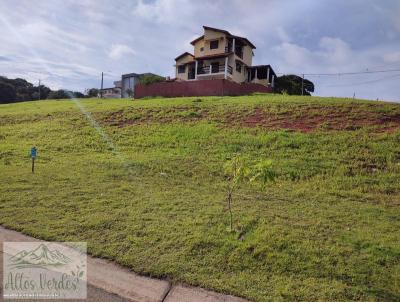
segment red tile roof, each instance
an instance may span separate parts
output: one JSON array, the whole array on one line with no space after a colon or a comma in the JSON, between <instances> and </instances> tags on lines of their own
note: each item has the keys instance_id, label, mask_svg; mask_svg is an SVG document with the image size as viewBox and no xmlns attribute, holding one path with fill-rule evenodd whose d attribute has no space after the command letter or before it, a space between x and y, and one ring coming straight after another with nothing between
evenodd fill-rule
<instances>
[{"instance_id":1,"label":"red tile roof","mask_svg":"<svg viewBox=\"0 0 400 302\"><path fill-rule=\"evenodd\" d=\"M188 52L185 52L183 53L177 57L175 58L175 62L176 61L182 57L188 55L194 57L193 55Z\"/></svg>"},{"instance_id":2,"label":"red tile roof","mask_svg":"<svg viewBox=\"0 0 400 302\"><path fill-rule=\"evenodd\" d=\"M234 35L233 35L229 32L225 30L220 29L206 26L203 26L204 30L210 30L220 32L225 34L229 37L241 40L248 44L250 46L254 49L256 49L256 46L247 39L247 38ZM203 35L199 37L190 42L193 45L199 40L205 37Z\"/></svg>"}]
</instances>

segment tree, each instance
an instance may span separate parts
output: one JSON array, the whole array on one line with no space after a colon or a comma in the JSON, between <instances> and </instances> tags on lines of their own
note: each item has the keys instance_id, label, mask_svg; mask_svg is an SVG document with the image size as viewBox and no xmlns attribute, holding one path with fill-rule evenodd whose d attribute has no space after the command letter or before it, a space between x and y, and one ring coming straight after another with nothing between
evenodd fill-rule
<instances>
[{"instance_id":1,"label":"tree","mask_svg":"<svg viewBox=\"0 0 400 302\"><path fill-rule=\"evenodd\" d=\"M51 91L48 96L48 99L64 99L79 98L83 98L85 97L83 93L60 89L60 90L55 91Z\"/></svg>"},{"instance_id":2,"label":"tree","mask_svg":"<svg viewBox=\"0 0 400 302\"><path fill-rule=\"evenodd\" d=\"M145 85L149 85L151 84L165 81L165 78L161 76L153 74L143 74L139 79L139 83Z\"/></svg>"},{"instance_id":3,"label":"tree","mask_svg":"<svg viewBox=\"0 0 400 302\"><path fill-rule=\"evenodd\" d=\"M23 79L19 78L13 79L9 79L3 76L0 76L0 103L6 103L22 101L29 101L41 99L62 99L79 98L83 98L86 96L80 92L76 92L65 90L50 91L52 90L44 85L36 86ZM95 96L97 96L98 89L94 89L96 90L91 93L95 93Z\"/></svg>"},{"instance_id":4,"label":"tree","mask_svg":"<svg viewBox=\"0 0 400 302\"><path fill-rule=\"evenodd\" d=\"M51 89L44 85L40 85L40 99L47 99L48 95L51 91ZM39 95L39 85L36 89L36 91Z\"/></svg>"},{"instance_id":5,"label":"tree","mask_svg":"<svg viewBox=\"0 0 400 302\"><path fill-rule=\"evenodd\" d=\"M15 89L11 84L0 81L0 103L11 103L16 101L16 93Z\"/></svg>"},{"instance_id":6,"label":"tree","mask_svg":"<svg viewBox=\"0 0 400 302\"><path fill-rule=\"evenodd\" d=\"M233 194L239 184L248 174L248 170L245 165L244 161L240 157L236 156L225 164L225 173L227 177L227 204L228 210L230 214L230 231L233 232L233 215L232 210Z\"/></svg>"},{"instance_id":7,"label":"tree","mask_svg":"<svg viewBox=\"0 0 400 302\"><path fill-rule=\"evenodd\" d=\"M73 92L74 99L75 98L84 98L85 96L83 93L79 92Z\"/></svg>"},{"instance_id":8,"label":"tree","mask_svg":"<svg viewBox=\"0 0 400 302\"><path fill-rule=\"evenodd\" d=\"M272 168L272 160L261 160L254 164L248 164L241 156L235 156L225 164L225 174L227 177L227 205L230 215L230 231L233 232L233 214L232 209L233 195L236 190L241 182L257 183L261 185L262 189L265 189L266 184L271 181L274 181L277 176L275 172Z\"/></svg>"},{"instance_id":9,"label":"tree","mask_svg":"<svg viewBox=\"0 0 400 302\"><path fill-rule=\"evenodd\" d=\"M95 88L92 88L88 90L87 94L88 96L93 98L98 96L99 92L99 89Z\"/></svg>"},{"instance_id":10,"label":"tree","mask_svg":"<svg viewBox=\"0 0 400 302\"><path fill-rule=\"evenodd\" d=\"M303 81L302 77L295 75L284 75L276 78L275 84L274 91L278 93L286 93L290 95L302 95L302 80L303 82L303 95L311 95L312 92L314 92L314 84L310 81L306 79Z\"/></svg>"},{"instance_id":11,"label":"tree","mask_svg":"<svg viewBox=\"0 0 400 302\"><path fill-rule=\"evenodd\" d=\"M126 92L129 97L133 97L133 90L129 88L129 89L126 90Z\"/></svg>"},{"instance_id":12,"label":"tree","mask_svg":"<svg viewBox=\"0 0 400 302\"><path fill-rule=\"evenodd\" d=\"M48 95L51 91L51 89L43 85L38 86L32 87L30 94L30 100L38 100L47 99ZM40 89L40 93L39 91Z\"/></svg>"},{"instance_id":13,"label":"tree","mask_svg":"<svg viewBox=\"0 0 400 302\"><path fill-rule=\"evenodd\" d=\"M31 97L33 85L25 80L20 78L14 79L9 79L5 77L0 77L0 81L4 83L8 84L12 86L14 90L16 95L15 97L15 101L22 101L31 100Z\"/></svg>"},{"instance_id":14,"label":"tree","mask_svg":"<svg viewBox=\"0 0 400 302\"><path fill-rule=\"evenodd\" d=\"M9 79L5 77L0 77L0 82L8 84L12 86L15 92L16 96L14 101L24 101L39 100L39 86L35 86L27 81L23 79L19 78L13 79ZM40 99L46 99L51 90L47 87L43 85L40 85Z\"/></svg>"},{"instance_id":15,"label":"tree","mask_svg":"<svg viewBox=\"0 0 400 302\"><path fill-rule=\"evenodd\" d=\"M69 91L63 90L58 90L56 91L52 91L49 93L47 98L50 99L71 99L69 98L73 97L73 93Z\"/></svg>"}]
</instances>

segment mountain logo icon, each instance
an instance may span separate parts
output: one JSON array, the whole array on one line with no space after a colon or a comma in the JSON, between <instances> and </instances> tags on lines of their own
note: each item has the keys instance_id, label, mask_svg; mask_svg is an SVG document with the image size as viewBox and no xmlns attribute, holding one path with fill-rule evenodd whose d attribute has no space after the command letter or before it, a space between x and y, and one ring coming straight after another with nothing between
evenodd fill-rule
<instances>
[{"instance_id":1,"label":"mountain logo icon","mask_svg":"<svg viewBox=\"0 0 400 302\"><path fill-rule=\"evenodd\" d=\"M46 244L41 243L38 247L30 251L23 250L14 255L10 259L10 267L19 269L26 268L41 268L58 267L66 265L71 262L71 259L66 256L62 253L57 250L50 250Z\"/></svg>"}]
</instances>

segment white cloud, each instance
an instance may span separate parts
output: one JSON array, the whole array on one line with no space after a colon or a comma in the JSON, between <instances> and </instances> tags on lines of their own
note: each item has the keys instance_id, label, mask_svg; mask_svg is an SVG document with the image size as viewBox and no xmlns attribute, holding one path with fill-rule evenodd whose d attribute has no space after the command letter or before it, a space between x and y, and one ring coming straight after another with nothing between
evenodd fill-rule
<instances>
[{"instance_id":1,"label":"white cloud","mask_svg":"<svg viewBox=\"0 0 400 302\"><path fill-rule=\"evenodd\" d=\"M126 55L133 55L137 53L130 47L126 45L122 44L113 44L108 54L111 59L117 60L121 58ZM128 56L131 57L133 60L132 56Z\"/></svg>"},{"instance_id":2,"label":"white cloud","mask_svg":"<svg viewBox=\"0 0 400 302\"><path fill-rule=\"evenodd\" d=\"M186 0L157 0L151 3L150 2L146 3L143 0L139 0L137 5L133 12L133 14L137 16L148 20L154 22L159 22L163 23L168 22L177 22L192 12L192 5ZM183 12L182 16L179 12ZM186 12L180 10L186 10Z\"/></svg>"},{"instance_id":3,"label":"white cloud","mask_svg":"<svg viewBox=\"0 0 400 302\"><path fill-rule=\"evenodd\" d=\"M280 26L279 25L276 29L276 32L278 36L281 40L283 42L290 42L291 40L291 39L289 35L285 29Z\"/></svg>"},{"instance_id":4,"label":"white cloud","mask_svg":"<svg viewBox=\"0 0 400 302\"><path fill-rule=\"evenodd\" d=\"M390 52L392 53L387 53L383 55L383 58L384 62L389 63L400 63L400 52Z\"/></svg>"},{"instance_id":5,"label":"white cloud","mask_svg":"<svg viewBox=\"0 0 400 302\"><path fill-rule=\"evenodd\" d=\"M281 57L288 66L294 67L303 66L309 63L312 58L313 54L307 49L298 45L291 43L285 42L280 45L274 48L274 49L277 53L277 55Z\"/></svg>"},{"instance_id":6,"label":"white cloud","mask_svg":"<svg viewBox=\"0 0 400 302\"><path fill-rule=\"evenodd\" d=\"M136 72L152 72L167 76L174 74L174 57L185 51L193 51L190 40L202 34L202 24L224 29L246 37L256 45L254 64L271 64L276 72L311 73L342 72L379 68L390 68L399 64L400 34L400 7L397 0L377 1L352 0L330 0L324 1L306 0L291 1L271 0L233 1L211 0L194 1L190 0L138 0L134 1L118 0L111 1L103 0L73 0L61 1L43 0L33 5L31 0L19 0L20 4L16 6L13 0L0 0L0 73L10 77L16 75L37 81L39 77L51 85L75 90L98 86L100 71L111 71L114 76L109 75L104 85L109 85L123 73ZM393 84L394 79L367 86L358 86L364 97L376 98L379 90L379 98L399 98L397 85ZM328 88L324 86L336 84L335 79L315 79L318 95L352 95L352 87ZM343 76L336 81L339 85L347 82ZM354 82L365 80L354 77Z\"/></svg>"},{"instance_id":7,"label":"white cloud","mask_svg":"<svg viewBox=\"0 0 400 302\"><path fill-rule=\"evenodd\" d=\"M306 73L317 74L352 72L372 70L391 69L390 63L393 67L393 63L400 63L400 52L387 52L387 49L391 49L392 45L379 45L373 48L358 50L351 48L349 44L339 38L327 37L322 37L318 42L318 47L314 49L310 49L298 45L294 43L282 43L273 49L274 53L273 65L278 72L299 74ZM384 75L378 74L371 74L324 76L305 76L315 83L317 95L350 97L355 93L357 97L363 98L391 100L400 100L398 94L394 91L395 83L398 79L398 74L394 73L389 73Z\"/></svg>"},{"instance_id":8,"label":"white cloud","mask_svg":"<svg viewBox=\"0 0 400 302\"><path fill-rule=\"evenodd\" d=\"M357 65L360 61L359 58L355 58L355 55L353 51L347 43L339 38L327 37L322 37L318 43L318 48L311 50L305 47L300 46L294 43L283 42L278 46L274 48L275 56L278 61L274 65L279 67L279 70L283 72L294 73L317 73L336 72L353 70L359 68Z\"/></svg>"},{"instance_id":9,"label":"white cloud","mask_svg":"<svg viewBox=\"0 0 400 302\"><path fill-rule=\"evenodd\" d=\"M351 50L349 45L344 41L339 38L325 37L321 37L319 44L321 50L318 52L333 64L337 64L346 63L351 58L353 54Z\"/></svg>"},{"instance_id":10,"label":"white cloud","mask_svg":"<svg viewBox=\"0 0 400 302\"><path fill-rule=\"evenodd\" d=\"M400 31L400 17L399 19L400 13L400 3L397 3L396 7L393 8L391 14L391 18L395 28L399 33Z\"/></svg>"}]
</instances>

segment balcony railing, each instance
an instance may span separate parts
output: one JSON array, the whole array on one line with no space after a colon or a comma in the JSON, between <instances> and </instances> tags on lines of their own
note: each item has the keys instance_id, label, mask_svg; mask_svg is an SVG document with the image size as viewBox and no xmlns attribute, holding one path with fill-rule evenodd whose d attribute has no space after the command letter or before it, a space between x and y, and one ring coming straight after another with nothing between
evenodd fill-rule
<instances>
[{"instance_id":1,"label":"balcony railing","mask_svg":"<svg viewBox=\"0 0 400 302\"><path fill-rule=\"evenodd\" d=\"M241 47L236 47L235 52L236 55L242 59L243 59L243 51ZM228 53L232 51L232 45L230 44L226 46L225 47L225 53Z\"/></svg>"},{"instance_id":2,"label":"balcony railing","mask_svg":"<svg viewBox=\"0 0 400 302\"><path fill-rule=\"evenodd\" d=\"M225 65L220 64L218 65L212 65L200 67L198 67L197 74L199 75L203 75L219 73L224 73L225 71ZM227 67L227 72L230 74L232 74L233 69L232 68L229 64Z\"/></svg>"}]
</instances>

